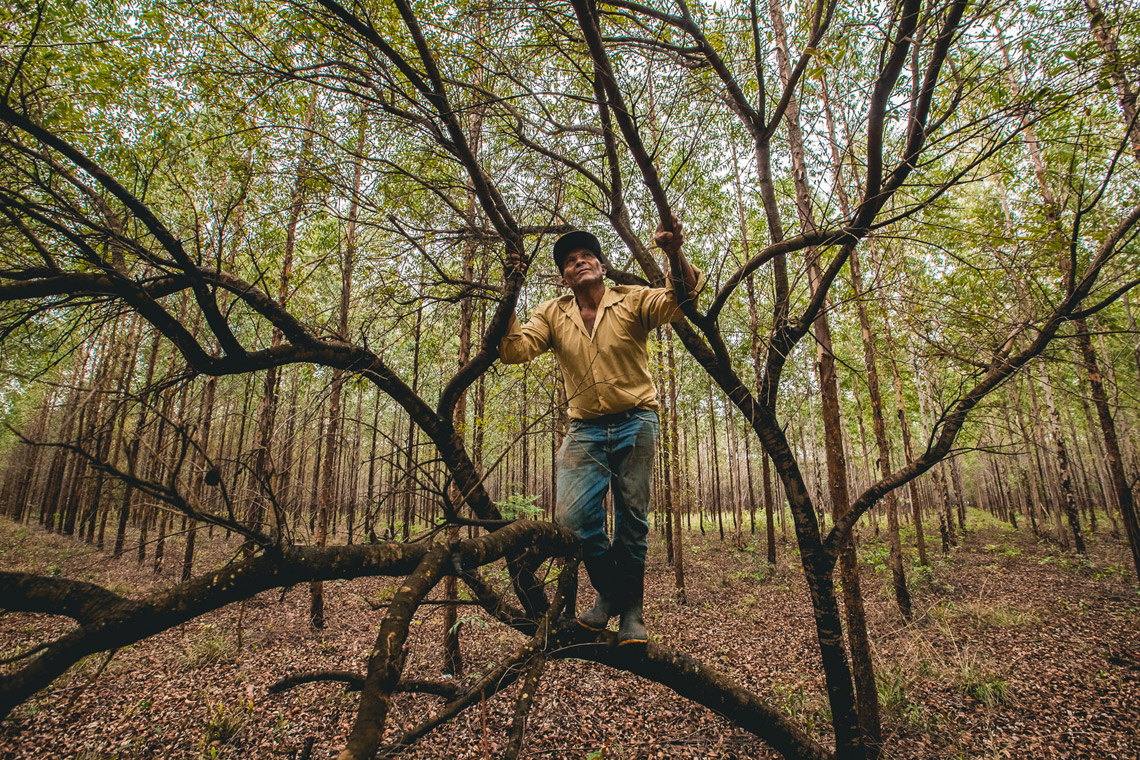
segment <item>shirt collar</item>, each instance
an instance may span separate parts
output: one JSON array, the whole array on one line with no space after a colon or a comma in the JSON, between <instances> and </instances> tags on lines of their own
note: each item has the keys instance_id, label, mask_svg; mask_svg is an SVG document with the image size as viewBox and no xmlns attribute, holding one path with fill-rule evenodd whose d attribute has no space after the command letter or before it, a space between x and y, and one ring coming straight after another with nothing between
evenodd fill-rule
<instances>
[{"instance_id":1,"label":"shirt collar","mask_svg":"<svg viewBox=\"0 0 1140 760\"><path fill-rule=\"evenodd\" d=\"M594 335L596 333L606 310L623 300L628 295L624 288L620 290L608 285L599 305L594 324ZM559 299L558 303L560 308L579 328L587 337L592 337L585 327L575 298L571 292L569 297Z\"/></svg>"}]
</instances>

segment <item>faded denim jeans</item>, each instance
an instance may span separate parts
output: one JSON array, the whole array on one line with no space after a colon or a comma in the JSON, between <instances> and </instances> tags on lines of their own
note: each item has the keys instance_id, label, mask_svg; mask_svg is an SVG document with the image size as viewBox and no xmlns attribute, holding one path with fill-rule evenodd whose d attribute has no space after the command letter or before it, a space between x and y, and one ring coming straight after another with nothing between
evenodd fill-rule
<instances>
[{"instance_id":1,"label":"faded denim jeans","mask_svg":"<svg viewBox=\"0 0 1140 760\"><path fill-rule=\"evenodd\" d=\"M576 534L583 543L584 559L599 558L612 548L605 530L605 511L603 502L607 489L611 489L615 508L615 530L612 544L614 560L626 560L643 565L645 561L649 526L647 516L659 423L655 411L635 409L621 415L612 415L601 423L574 419L558 453L556 521Z\"/></svg>"}]
</instances>

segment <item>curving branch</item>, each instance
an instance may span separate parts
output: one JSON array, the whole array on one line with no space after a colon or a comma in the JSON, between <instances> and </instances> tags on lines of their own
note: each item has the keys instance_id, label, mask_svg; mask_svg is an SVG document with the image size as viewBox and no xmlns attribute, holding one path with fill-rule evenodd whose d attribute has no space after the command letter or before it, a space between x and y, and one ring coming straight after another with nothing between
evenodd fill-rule
<instances>
[{"instance_id":1,"label":"curving branch","mask_svg":"<svg viewBox=\"0 0 1140 760\"><path fill-rule=\"evenodd\" d=\"M6 578L0 578L0 583L5 589L5 599L0 608L10 612L34 612L68 616L84 626L98 619L106 609L124 602L125 598L95 584L71 579L46 577L27 573L8 573Z\"/></svg>"},{"instance_id":2,"label":"curving branch","mask_svg":"<svg viewBox=\"0 0 1140 760\"><path fill-rule=\"evenodd\" d=\"M626 105L604 45L595 10L587 0L570 0L595 66L596 75L629 149L637 162L664 228L672 232L672 211L657 172L644 145L631 113Z\"/></svg>"},{"instance_id":3,"label":"curving branch","mask_svg":"<svg viewBox=\"0 0 1140 760\"><path fill-rule=\"evenodd\" d=\"M526 671L526 676L517 699L507 746L504 757L508 760L515 760L521 751L525 737L526 723L533 705L536 692L547 661L544 654L538 653L532 657Z\"/></svg>"},{"instance_id":4,"label":"curving branch","mask_svg":"<svg viewBox=\"0 0 1140 760\"><path fill-rule=\"evenodd\" d=\"M210 611L273 588L284 588L307 582L377 576L397 576L412 573L430 557L439 567L424 575L429 579L463 566L481 566L536 546L551 556L569 556L577 550L577 542L568 532L549 523L518 521L487 535L433 548L423 543L384 542L379 544L324 547L287 545L268 547L256 555L137 600L127 599L94 585L60 578L44 578L24 573L0 572L0 610L58 612L77 619L79 627L42 646L36 657L17 669L0 676L0 717L50 683L83 657L100 651L121 648L185 622Z\"/></svg>"},{"instance_id":5,"label":"curving branch","mask_svg":"<svg viewBox=\"0 0 1140 760\"><path fill-rule=\"evenodd\" d=\"M95 161L76 147L26 115L14 110L6 97L0 104L0 120L14 126L62 155L91 176L120 202L133 216L141 221L148 231L173 258L176 264L194 279L192 287L196 300L213 332L218 337L224 351L238 355L242 352L225 319L212 292L201 279L194 277L195 264L186 252L181 242L152 211L148 205L129 191Z\"/></svg>"},{"instance_id":6,"label":"curving branch","mask_svg":"<svg viewBox=\"0 0 1140 760\"><path fill-rule=\"evenodd\" d=\"M501 193L483 168L469 142L460 120L447 95L445 84L434 55L428 46L413 10L405 0L396 0L397 8L414 44L424 69L422 75L388 43L371 22L333 0L317 0L320 5L374 47L402 73L433 107L447 135L445 146L462 164L470 180L475 197L502 240L509 260L530 261L525 254L520 229ZM503 297L489 322L479 350L452 378L442 390L436 411L442 427L451 428L455 407L464 391L498 358L498 343L506 331L525 277L525 266L508 274ZM488 501L475 511L484 519L498 519L497 509ZM452 446L460 442L452 428L448 437Z\"/></svg>"},{"instance_id":7,"label":"curving branch","mask_svg":"<svg viewBox=\"0 0 1140 760\"><path fill-rule=\"evenodd\" d=\"M512 684L522 673L520 666L542 656L554 624L565 607L570 595L577 588L577 564L575 560L560 575L553 599L541 619L528 619L526 628L533 630L531 637L524 645L500 662L475 683L429 718L403 735L392 746L387 748L388 753L397 748L409 745L459 714L468 707L491 696ZM349 760L342 753L341 760Z\"/></svg>"},{"instance_id":8,"label":"curving branch","mask_svg":"<svg viewBox=\"0 0 1140 760\"><path fill-rule=\"evenodd\" d=\"M299 686L312 683L343 683L347 691L359 691L364 687L365 676L355 672L339 670L319 670L293 673L270 685L266 691L271 694L278 694ZM459 686L454 680L414 679L401 678L394 689L395 693L422 693L449 699L454 698L459 692Z\"/></svg>"},{"instance_id":9,"label":"curving branch","mask_svg":"<svg viewBox=\"0 0 1140 760\"><path fill-rule=\"evenodd\" d=\"M235 518L229 496L224 493L223 498L229 507L229 516L225 517L195 509L177 488L145 479L134 473L123 471L80 445L60 442L48 443L32 440L16 430L16 435L24 444L35 447L54 448L69 451L83 459L94 469L162 502L188 517L201 522L212 524L246 537L251 543L266 547L280 542L285 537L280 534L273 536L265 534L254 527L243 523ZM195 444L187 438L185 443L190 446ZM167 424L174 425L170 420L166 419Z\"/></svg>"},{"instance_id":10,"label":"curving branch","mask_svg":"<svg viewBox=\"0 0 1140 760\"><path fill-rule=\"evenodd\" d=\"M427 552L397 592L379 629L376 641L368 657L366 674L356 717L345 748L339 756L339 760L361 760L372 757L379 746L390 708L393 694L401 677L406 658L405 643L412 618L422 601L444 574L446 561L449 555L448 547L439 544Z\"/></svg>"}]
</instances>

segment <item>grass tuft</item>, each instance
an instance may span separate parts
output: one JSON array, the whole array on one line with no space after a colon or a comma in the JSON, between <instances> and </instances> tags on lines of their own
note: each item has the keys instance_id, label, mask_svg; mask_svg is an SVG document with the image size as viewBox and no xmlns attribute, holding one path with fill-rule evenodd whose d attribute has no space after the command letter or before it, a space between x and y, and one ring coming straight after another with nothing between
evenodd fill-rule
<instances>
[{"instance_id":1,"label":"grass tuft","mask_svg":"<svg viewBox=\"0 0 1140 760\"><path fill-rule=\"evenodd\" d=\"M199 746L200 755L205 758L212 758L220 756L221 748L230 743L246 723L252 711L252 704L244 704L228 705L224 703L219 703L208 706L208 717Z\"/></svg>"},{"instance_id":2,"label":"grass tuft","mask_svg":"<svg viewBox=\"0 0 1140 760\"><path fill-rule=\"evenodd\" d=\"M943 601L931 608L929 614L934 622L948 624L952 622L980 627L990 627L1001 628L1040 624L1040 618L1031 612L1007 605L988 603L977 599L960 603Z\"/></svg>"},{"instance_id":3,"label":"grass tuft","mask_svg":"<svg viewBox=\"0 0 1140 760\"><path fill-rule=\"evenodd\" d=\"M219 630L214 626L209 624L202 627L201 632L187 643L180 658L184 667L191 668L196 668L232 659L236 653L236 644L231 637Z\"/></svg>"},{"instance_id":4,"label":"grass tuft","mask_svg":"<svg viewBox=\"0 0 1140 760\"><path fill-rule=\"evenodd\" d=\"M980 702L989 708L1008 702L1012 696L1005 674L998 672L980 659L965 654L961 659L959 677L961 686L964 693Z\"/></svg>"}]
</instances>

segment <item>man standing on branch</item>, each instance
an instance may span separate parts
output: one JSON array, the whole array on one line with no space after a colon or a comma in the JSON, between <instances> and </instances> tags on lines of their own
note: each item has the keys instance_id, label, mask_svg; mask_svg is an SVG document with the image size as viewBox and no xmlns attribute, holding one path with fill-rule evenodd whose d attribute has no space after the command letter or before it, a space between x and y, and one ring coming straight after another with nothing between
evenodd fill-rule
<instances>
[{"instance_id":1,"label":"man standing on branch","mask_svg":"<svg viewBox=\"0 0 1140 760\"><path fill-rule=\"evenodd\" d=\"M582 540L585 566L598 596L595 606L577 619L580 624L592 630L603 630L612 616L620 615L618 645L648 641L643 619L644 571L649 527L647 513L658 432L657 395L648 366L647 336L657 327L682 317L674 287L607 286L603 278L607 274L598 238L580 229L561 236L554 244L553 254L564 284L572 293L541 304L524 326L513 317L499 348L504 364L524 363L552 349L563 374L571 424L557 456L557 488L556 521L573 531ZM674 215L671 233L659 225L654 242L667 253L672 272L678 274L685 298L694 298L704 279L682 254L683 235L681 225ZM613 493L615 528L612 543L606 532L603 501L608 489ZM519 265L519 261L507 261L508 272Z\"/></svg>"}]
</instances>

